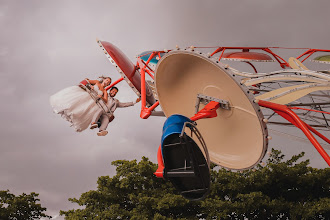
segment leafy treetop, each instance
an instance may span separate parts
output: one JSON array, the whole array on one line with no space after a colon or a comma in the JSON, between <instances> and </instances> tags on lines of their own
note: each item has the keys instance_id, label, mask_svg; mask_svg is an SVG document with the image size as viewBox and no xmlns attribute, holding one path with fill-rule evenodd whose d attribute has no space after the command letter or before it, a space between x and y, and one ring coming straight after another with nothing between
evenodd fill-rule
<instances>
[{"instance_id":1,"label":"leafy treetop","mask_svg":"<svg viewBox=\"0 0 330 220\"><path fill-rule=\"evenodd\" d=\"M43 207L38 202L41 200L37 198L39 194L33 192L29 194L22 193L20 196L16 196L8 191L10 190L2 190L0 193L0 219L7 220L26 220L39 219L43 217L46 218L52 218L43 212L47 210Z\"/></svg>"},{"instance_id":2,"label":"leafy treetop","mask_svg":"<svg viewBox=\"0 0 330 220\"><path fill-rule=\"evenodd\" d=\"M234 172L224 169L219 169L213 164L211 171L211 192L205 200L192 202L185 199L178 193L168 181L154 177L153 173L158 166L151 162L144 156L140 162L123 160L118 160L111 163L117 168L114 177L104 176L99 177L97 182L98 186L96 190L91 190L82 194L79 199L74 198L68 199L84 208L59 212L67 219L197 219L330 219L330 168L320 169L309 167L309 161L296 162L305 155L301 153L284 162L284 155L279 151L273 149L265 167L258 165L255 169L247 170L243 172Z\"/></svg>"}]
</instances>

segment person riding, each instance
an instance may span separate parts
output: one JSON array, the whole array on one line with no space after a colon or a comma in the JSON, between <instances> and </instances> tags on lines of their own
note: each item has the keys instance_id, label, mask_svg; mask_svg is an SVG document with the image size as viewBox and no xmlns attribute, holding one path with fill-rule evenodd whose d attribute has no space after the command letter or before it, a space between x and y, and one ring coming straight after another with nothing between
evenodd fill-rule
<instances>
[{"instance_id":1,"label":"person riding","mask_svg":"<svg viewBox=\"0 0 330 220\"><path fill-rule=\"evenodd\" d=\"M98 126L97 122L100 120L101 124L99 128L99 132L96 134L99 136L104 136L108 134L107 127L110 122L114 119L114 112L117 108L121 108L133 106L135 104L140 101L140 98L138 98L133 102L129 102L123 103L118 100L119 99L114 98L118 92L119 91L117 87L113 87L109 90L109 94L107 104L106 104L109 111L107 112L100 110L94 115L90 128L91 129L97 128Z\"/></svg>"},{"instance_id":2,"label":"person riding","mask_svg":"<svg viewBox=\"0 0 330 220\"><path fill-rule=\"evenodd\" d=\"M101 77L101 80L92 80L86 79L76 86L72 86L59 91L50 97L50 103L52 108L54 112L62 116L66 120L70 123L71 127L75 128L75 131L80 132L88 128L93 118L96 113L98 114L99 110L108 111L105 107L108 100L108 96L107 92L105 88L111 84L111 77Z\"/></svg>"}]
</instances>

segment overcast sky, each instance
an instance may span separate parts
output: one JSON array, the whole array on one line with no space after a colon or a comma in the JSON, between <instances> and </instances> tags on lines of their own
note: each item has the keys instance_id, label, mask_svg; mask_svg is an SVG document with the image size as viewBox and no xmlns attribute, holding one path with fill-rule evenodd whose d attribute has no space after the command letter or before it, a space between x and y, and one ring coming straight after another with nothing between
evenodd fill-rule
<instances>
[{"instance_id":1,"label":"overcast sky","mask_svg":"<svg viewBox=\"0 0 330 220\"><path fill-rule=\"evenodd\" d=\"M98 176L114 174L114 167L110 166L111 161L119 159L139 159L145 155L156 163L156 153L160 140L162 125L165 119L152 117L147 120L139 119L139 105L129 108L117 110L115 119L109 127L109 134L105 137L97 137L95 131L88 130L77 134L60 116L53 113L49 103L49 96L66 87L78 84L84 77L93 78L103 74L109 74L114 80L120 76L107 60L95 41L96 38L111 42L121 49L135 63L135 55L147 50L173 48L177 45L184 47L192 45L201 46L274 46L319 48L330 49L329 38L330 2L326 0L322 1L297 0L291 1L283 0L215 1L169 0L165 1L145 0L66 1L30 1L0 0L0 73L1 77L0 96L1 105L0 190L8 189L14 194L37 192L43 206L47 207L47 214L57 216L60 209L65 210L76 207L66 200L70 197L78 197L84 192L95 188ZM310 144L294 143L289 139L274 135L270 147L275 147L290 155L304 151L309 152L305 158L311 159L313 166L321 168L328 166ZM124 83L120 83L118 97L122 101L131 101L136 99L136 95ZM290 56L286 51L284 58ZM321 69L330 68L322 65Z\"/></svg>"}]
</instances>

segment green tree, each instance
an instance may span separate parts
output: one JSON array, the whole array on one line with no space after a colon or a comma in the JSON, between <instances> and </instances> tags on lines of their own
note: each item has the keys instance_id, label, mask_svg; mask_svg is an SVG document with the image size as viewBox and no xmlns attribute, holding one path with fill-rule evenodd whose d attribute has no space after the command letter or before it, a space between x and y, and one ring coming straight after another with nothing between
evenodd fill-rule
<instances>
[{"instance_id":1,"label":"green tree","mask_svg":"<svg viewBox=\"0 0 330 220\"><path fill-rule=\"evenodd\" d=\"M309 160L297 162L305 153L298 154L287 161L283 161L284 155L279 151L273 149L265 167L259 165L254 169L241 172L234 172L212 166L211 175L211 192L205 200L191 202L180 196L170 183L152 176L157 166L144 157L140 162L123 160L115 161L111 163L116 166L116 175L111 178L107 176L98 177L98 189L83 193L79 199L74 198L68 199L84 208L59 212L67 219L330 219L330 169L316 169L308 166Z\"/></svg>"},{"instance_id":2,"label":"green tree","mask_svg":"<svg viewBox=\"0 0 330 220\"><path fill-rule=\"evenodd\" d=\"M0 220L22 220L39 219L43 217L48 218L52 217L43 213L46 209L36 202L41 200L37 198L39 194L33 192L29 194L22 193L20 196L16 196L8 191L10 190L4 190L0 192Z\"/></svg>"}]
</instances>

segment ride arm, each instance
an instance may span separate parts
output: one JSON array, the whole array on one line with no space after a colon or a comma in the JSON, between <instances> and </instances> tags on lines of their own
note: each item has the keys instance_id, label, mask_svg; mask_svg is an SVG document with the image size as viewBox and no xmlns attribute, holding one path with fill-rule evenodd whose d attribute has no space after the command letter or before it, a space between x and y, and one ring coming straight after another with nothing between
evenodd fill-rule
<instances>
[{"instance_id":1,"label":"ride arm","mask_svg":"<svg viewBox=\"0 0 330 220\"><path fill-rule=\"evenodd\" d=\"M217 117L217 113L216 110L220 107L220 103L215 101L210 101L204 108L197 112L194 116L190 118L192 121L196 121L200 119L209 118Z\"/></svg>"},{"instance_id":2,"label":"ride arm","mask_svg":"<svg viewBox=\"0 0 330 220\"><path fill-rule=\"evenodd\" d=\"M311 134L311 131L315 134L317 135L328 143L330 143L330 140L320 133L304 122L300 119L298 115L291 110L288 106L270 102L262 100L258 100L256 101L259 105L260 106L265 107L271 109L279 115L301 130L314 146L315 148L320 154L328 165L330 166L330 157L320 144L316 138Z\"/></svg>"}]
</instances>

